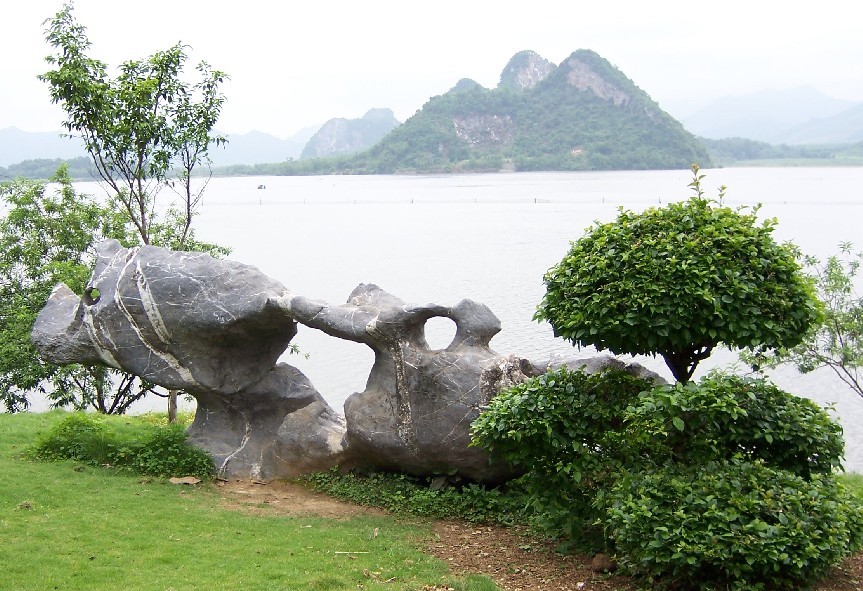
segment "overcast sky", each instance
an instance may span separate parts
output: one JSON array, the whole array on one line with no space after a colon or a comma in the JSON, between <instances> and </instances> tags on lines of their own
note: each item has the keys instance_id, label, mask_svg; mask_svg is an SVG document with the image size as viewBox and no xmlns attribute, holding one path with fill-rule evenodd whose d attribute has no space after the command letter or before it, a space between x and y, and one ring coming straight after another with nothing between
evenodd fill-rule
<instances>
[{"instance_id":1,"label":"overcast sky","mask_svg":"<svg viewBox=\"0 0 863 591\"><path fill-rule=\"evenodd\" d=\"M519 2L451 1L245 0L226 2L195 0L76 0L74 13L92 41L91 55L113 67L125 60L143 58L181 41L191 47L192 64L203 59L232 77L224 87L227 100L218 127L224 134L258 130L285 137L334 117L357 118L373 107L390 107L401 122L421 108L430 97L444 93L464 76L490 88L498 83L501 70L516 52L530 48L557 65L578 48L592 49L609 61L678 118L692 107L725 96L810 85L832 97L863 102L863 41L857 0L823 0L813 3L758 0L713 2L528 0ZM0 129L12 126L28 131L58 131L64 113L50 102L48 88L35 77L47 69L43 21L61 9L61 0L19 0L4 3L0 17Z\"/></svg>"}]
</instances>

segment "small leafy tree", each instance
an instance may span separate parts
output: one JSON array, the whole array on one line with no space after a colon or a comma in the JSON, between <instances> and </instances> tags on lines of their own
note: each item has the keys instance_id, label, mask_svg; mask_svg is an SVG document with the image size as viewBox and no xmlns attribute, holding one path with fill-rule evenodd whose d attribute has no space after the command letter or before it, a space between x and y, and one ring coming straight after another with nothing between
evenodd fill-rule
<instances>
[{"instance_id":1,"label":"small leafy tree","mask_svg":"<svg viewBox=\"0 0 863 591\"><path fill-rule=\"evenodd\" d=\"M47 21L46 39L56 52L45 60L55 68L39 76L50 85L52 102L61 104L68 116L63 125L71 136L81 137L103 184L107 186L115 207L134 225L141 244L167 247L172 249L204 251L216 257L230 253L228 248L196 240L192 226L210 175L206 175L198 189L192 182L194 172L201 165L210 167L209 146L225 144L226 139L212 132L226 99L219 89L226 75L201 61L196 68L200 78L196 83L184 82L183 75L187 55L185 46L179 43L142 60L130 60L123 63L116 78L110 78L106 64L87 55L91 44L82 25L72 15L73 3L67 2L59 13ZM162 204L157 199L166 187L175 190L181 203ZM168 393L170 420L176 419L177 391Z\"/></svg>"},{"instance_id":2,"label":"small leafy tree","mask_svg":"<svg viewBox=\"0 0 863 591\"><path fill-rule=\"evenodd\" d=\"M191 224L201 199L201 190L194 189L190 179L198 165L209 165L209 146L224 144L225 138L212 133L225 99L219 88L227 75L202 62L196 67L201 79L193 85L182 80L187 57L185 45L179 44L141 60L129 60L121 65L119 76L110 79L106 64L89 56L90 43L85 28L74 19L72 2L67 2L59 13L47 21L46 40L56 51L45 60L55 67L39 77L50 86L51 100L64 108L68 118L63 124L71 136L81 137L100 178L111 190L112 199L134 225L142 243L184 249L192 244ZM157 207L157 198L163 189L178 185L183 207ZM219 253L225 251L213 245L194 244ZM179 184L170 175L179 172Z\"/></svg>"},{"instance_id":3,"label":"small leafy tree","mask_svg":"<svg viewBox=\"0 0 863 591\"><path fill-rule=\"evenodd\" d=\"M152 391L152 387L134 376L102 367L73 365L62 368L42 361L29 339L34 320L57 283L65 283L78 293L83 293L95 255L94 244L102 238L114 238L129 242L128 222L121 214L96 202L93 198L76 192L63 165L51 180L57 189L50 189L45 183L23 180L6 182L0 185L0 199L5 215L0 220L0 397L9 412L24 410L29 406L28 393L37 390L47 395L57 407L70 405L76 408L93 408L104 413L122 414L134 402Z\"/></svg>"},{"instance_id":4,"label":"small leafy tree","mask_svg":"<svg viewBox=\"0 0 863 591\"><path fill-rule=\"evenodd\" d=\"M801 343L793 347L771 352L747 356L747 361L755 367L775 367L787 363L793 364L800 372L807 373L821 367L828 367L859 396L863 396L863 299L857 291L855 283L863 261L863 252L854 253L850 241L839 244L839 254L830 257L823 263L814 257L806 257L807 267L815 279L818 297L823 304L824 314L820 322L813 326Z\"/></svg>"},{"instance_id":5,"label":"small leafy tree","mask_svg":"<svg viewBox=\"0 0 863 591\"><path fill-rule=\"evenodd\" d=\"M677 381L687 382L700 362L708 357L716 346L763 349L796 346L820 315L811 281L800 272L797 250L791 245L775 243L772 234L777 220L757 221L757 210L732 209L721 204L724 188L720 192L719 204L705 198L701 189L702 176L694 164L692 188L696 194L687 201L636 213L621 209L615 222L593 225L582 238L572 243L569 253L544 276L547 290L534 319L550 321L556 334L579 346L590 345L616 353L661 355Z\"/></svg>"}]
</instances>

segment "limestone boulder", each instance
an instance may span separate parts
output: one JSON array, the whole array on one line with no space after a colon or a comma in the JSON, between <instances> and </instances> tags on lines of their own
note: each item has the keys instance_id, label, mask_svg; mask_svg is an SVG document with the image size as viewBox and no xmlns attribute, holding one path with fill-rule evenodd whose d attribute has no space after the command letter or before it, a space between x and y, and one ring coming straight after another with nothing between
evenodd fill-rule
<instances>
[{"instance_id":1,"label":"limestone boulder","mask_svg":"<svg viewBox=\"0 0 863 591\"><path fill-rule=\"evenodd\" d=\"M608 368L622 370L641 378L652 381L656 385L668 384L666 380L659 374L639 363L631 360L624 360L608 354L599 354L586 356L577 354L556 354L545 359L532 361L527 371L535 375L556 370L564 366L572 370L580 370L592 375Z\"/></svg>"},{"instance_id":2,"label":"limestone boulder","mask_svg":"<svg viewBox=\"0 0 863 591\"><path fill-rule=\"evenodd\" d=\"M500 329L500 322L487 306L466 299L451 307L435 304L408 304L373 284L361 284L351 294L346 304L334 306L300 296L291 297L289 311L299 322L337 337L364 343L375 351L375 359L365 390L350 396L345 403L346 445L354 463L424 475L454 473L474 480L495 481L511 475L509 467L491 463L483 450L470 446L470 425L490 399L505 385L524 381L529 364L514 357L503 357L489 348L489 341ZM456 324L456 333L451 343L442 350L432 350L425 339L424 325L431 317L447 317Z\"/></svg>"},{"instance_id":3,"label":"limestone boulder","mask_svg":"<svg viewBox=\"0 0 863 591\"><path fill-rule=\"evenodd\" d=\"M58 364L99 362L137 375L167 388L200 391L236 392L262 379L273 367L296 333L296 324L279 303L288 293L286 288L251 266L231 261L215 259L205 253L178 252L151 246L127 248L112 240L100 243L94 271L83 296L79 299L66 288L58 288L36 320L31 339L44 359Z\"/></svg>"},{"instance_id":4,"label":"limestone boulder","mask_svg":"<svg viewBox=\"0 0 863 591\"><path fill-rule=\"evenodd\" d=\"M138 376L168 389L184 390L199 402L190 432L192 441L214 456L219 473L227 477L271 478L331 467L342 460L345 427L342 417L332 410L303 374L291 366L276 364L298 329L295 321L285 310L284 302L290 295L287 289L252 266L214 258L202 253L178 252L155 247L125 248L114 240L100 244L94 272L81 299L65 286L57 287L36 321L30 338L43 358L54 363L101 363Z\"/></svg>"},{"instance_id":5,"label":"limestone boulder","mask_svg":"<svg viewBox=\"0 0 863 591\"><path fill-rule=\"evenodd\" d=\"M295 476L328 469L344 461L345 420L329 406L305 375L292 366L281 362L273 368L264 379L235 393L227 394L211 391L195 392L199 409L188 431L189 441L208 451L214 457L217 473L225 477L238 477L265 480Z\"/></svg>"}]
</instances>

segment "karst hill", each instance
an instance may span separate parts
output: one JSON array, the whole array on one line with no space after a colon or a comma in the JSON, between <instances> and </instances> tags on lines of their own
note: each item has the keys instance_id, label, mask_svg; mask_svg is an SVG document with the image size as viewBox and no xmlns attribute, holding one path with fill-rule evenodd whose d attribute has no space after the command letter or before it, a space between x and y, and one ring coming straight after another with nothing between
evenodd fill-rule
<instances>
[{"instance_id":1,"label":"karst hill","mask_svg":"<svg viewBox=\"0 0 863 591\"><path fill-rule=\"evenodd\" d=\"M556 66L532 51L522 51L512 57L503 70L497 88L488 89L469 79L462 79L446 93L431 98L418 112L388 134L372 148L341 163L350 172L384 173L504 170L607 170L688 168L694 161L709 167L710 160L705 147L619 70L593 51L581 49Z\"/></svg>"}]
</instances>

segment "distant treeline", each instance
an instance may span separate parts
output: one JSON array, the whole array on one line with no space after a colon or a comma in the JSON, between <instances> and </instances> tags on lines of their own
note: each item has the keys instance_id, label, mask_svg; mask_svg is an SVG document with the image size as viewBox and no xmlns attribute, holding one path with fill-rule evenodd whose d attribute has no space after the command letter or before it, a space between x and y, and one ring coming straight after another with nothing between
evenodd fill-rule
<instances>
[{"instance_id":1,"label":"distant treeline","mask_svg":"<svg viewBox=\"0 0 863 591\"><path fill-rule=\"evenodd\" d=\"M716 139L699 138L706 148L714 166L807 165L835 166L840 165L863 165L863 142L852 144L822 145L777 145L741 138ZM264 164L230 166L214 168L214 176L301 176L343 174L375 174L380 172L373 169L365 169L357 166L358 159L352 156L307 159ZM504 158L489 158L463 163L459 168L439 172L487 172L505 169L507 164ZM518 170L528 170L529 166L514 167ZM555 169L550 167L545 170Z\"/></svg>"},{"instance_id":2,"label":"distant treeline","mask_svg":"<svg viewBox=\"0 0 863 591\"><path fill-rule=\"evenodd\" d=\"M777 145L741 138L713 139L699 138L708 151L714 166L803 165L863 165L863 142L852 144L798 145ZM235 165L213 168L213 176L304 176L346 174L381 174L375 167L356 165L364 161L355 154L339 156L247 165ZM48 180L65 160L61 159L31 159L5 167L0 167L0 181L21 177L37 180ZM488 156L480 160L462 162L459 167L440 172L490 172L505 169L513 163L500 157ZM66 161L69 165L69 175L76 180L93 180L92 166L88 158L80 157ZM525 161L515 170L526 170L530 168ZM402 170L398 172L407 173L418 171Z\"/></svg>"},{"instance_id":3,"label":"distant treeline","mask_svg":"<svg viewBox=\"0 0 863 591\"><path fill-rule=\"evenodd\" d=\"M824 165L863 165L863 142L852 144L786 145L787 144L775 145L764 142L741 138L711 139L699 138L706 147L715 166L774 164L804 164L808 163Z\"/></svg>"},{"instance_id":4,"label":"distant treeline","mask_svg":"<svg viewBox=\"0 0 863 591\"><path fill-rule=\"evenodd\" d=\"M89 159L85 157L79 157L70 160L58 159L35 159L27 160L5 167L0 167L0 180L8 180L16 178L24 178L36 180L47 180L53 176L63 162L69 163L69 176L76 180L91 180L95 177L91 174L92 165Z\"/></svg>"}]
</instances>

